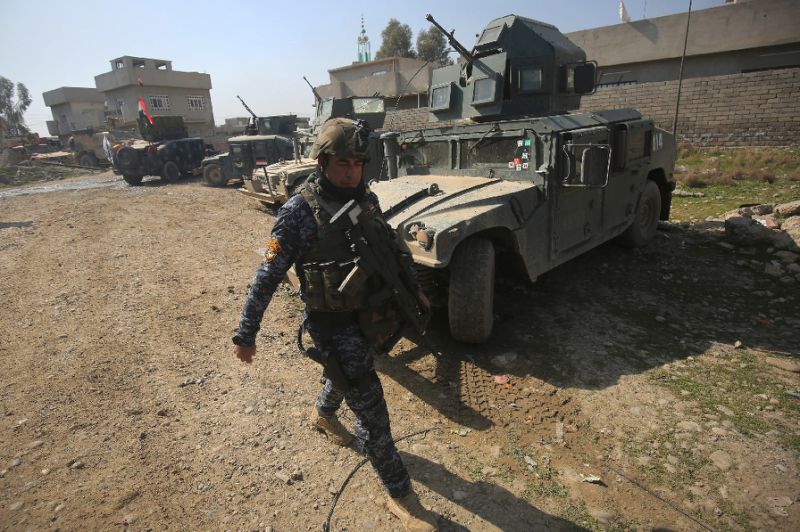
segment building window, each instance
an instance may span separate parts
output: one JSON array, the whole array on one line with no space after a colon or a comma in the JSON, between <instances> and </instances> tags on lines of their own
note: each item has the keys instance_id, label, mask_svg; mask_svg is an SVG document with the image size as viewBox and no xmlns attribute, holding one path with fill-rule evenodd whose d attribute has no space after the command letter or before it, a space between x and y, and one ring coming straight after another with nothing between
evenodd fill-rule
<instances>
[{"instance_id":1,"label":"building window","mask_svg":"<svg viewBox=\"0 0 800 532\"><path fill-rule=\"evenodd\" d=\"M155 111L166 111L170 110L170 106L169 97L165 95L150 95L149 98L150 110Z\"/></svg>"},{"instance_id":2,"label":"building window","mask_svg":"<svg viewBox=\"0 0 800 532\"><path fill-rule=\"evenodd\" d=\"M202 111L205 107L204 100L204 96L187 96L188 108L191 111Z\"/></svg>"},{"instance_id":3,"label":"building window","mask_svg":"<svg viewBox=\"0 0 800 532\"><path fill-rule=\"evenodd\" d=\"M136 68L145 68L145 61L142 59L134 59L132 63L133 67Z\"/></svg>"}]
</instances>

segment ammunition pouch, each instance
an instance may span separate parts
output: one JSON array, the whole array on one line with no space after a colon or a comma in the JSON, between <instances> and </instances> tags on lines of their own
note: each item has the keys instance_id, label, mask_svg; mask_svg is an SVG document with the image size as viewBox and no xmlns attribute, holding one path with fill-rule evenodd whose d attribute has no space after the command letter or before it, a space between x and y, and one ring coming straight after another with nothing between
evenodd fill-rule
<instances>
[{"instance_id":1,"label":"ammunition pouch","mask_svg":"<svg viewBox=\"0 0 800 532\"><path fill-rule=\"evenodd\" d=\"M356 266L355 259L343 262L331 261L306 263L302 265L304 288L303 292L307 310L311 311L344 312L360 310L368 306L367 284L359 286L354 290L340 290L345 280Z\"/></svg>"},{"instance_id":2,"label":"ammunition pouch","mask_svg":"<svg viewBox=\"0 0 800 532\"><path fill-rule=\"evenodd\" d=\"M357 313L359 326L371 348L379 354L388 353L395 345L402 335L404 320L393 301L389 300L378 306L372 306Z\"/></svg>"}]
</instances>

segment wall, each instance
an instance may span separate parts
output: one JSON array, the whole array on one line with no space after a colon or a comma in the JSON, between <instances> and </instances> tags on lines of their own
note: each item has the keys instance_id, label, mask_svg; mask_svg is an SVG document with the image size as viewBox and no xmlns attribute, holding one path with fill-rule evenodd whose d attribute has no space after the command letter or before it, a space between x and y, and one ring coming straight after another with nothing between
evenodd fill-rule
<instances>
[{"instance_id":1,"label":"wall","mask_svg":"<svg viewBox=\"0 0 800 532\"><path fill-rule=\"evenodd\" d=\"M680 139L695 145L728 147L745 146L800 146L800 68L786 69L684 80L682 89L678 133ZM646 117L654 120L658 126L671 131L674 116L677 80L600 89L593 95L583 97L580 111L625 108L636 108ZM384 129L400 131L424 128L427 124L428 108L401 110L387 113Z\"/></svg>"},{"instance_id":2,"label":"wall","mask_svg":"<svg viewBox=\"0 0 800 532\"><path fill-rule=\"evenodd\" d=\"M209 91L180 88L151 86L139 87L132 85L108 91L104 93L111 109L116 109L116 100L122 100L123 125L132 125L138 117L138 97L142 96L147 105L149 114L153 116L167 115L172 116L182 116L190 134L198 136L214 134L213 109ZM170 110L157 111L152 109L148 97L152 95L165 95L169 97L170 105ZM190 95L204 96L205 106L203 110L189 110L187 96Z\"/></svg>"},{"instance_id":3,"label":"wall","mask_svg":"<svg viewBox=\"0 0 800 532\"><path fill-rule=\"evenodd\" d=\"M800 68L786 69L683 80L678 126L678 138L700 146L800 146ZM600 89L593 95L583 97L580 110L585 111L630 107L639 110L644 116L654 119L658 126L671 131L674 116L677 80Z\"/></svg>"}]
</instances>

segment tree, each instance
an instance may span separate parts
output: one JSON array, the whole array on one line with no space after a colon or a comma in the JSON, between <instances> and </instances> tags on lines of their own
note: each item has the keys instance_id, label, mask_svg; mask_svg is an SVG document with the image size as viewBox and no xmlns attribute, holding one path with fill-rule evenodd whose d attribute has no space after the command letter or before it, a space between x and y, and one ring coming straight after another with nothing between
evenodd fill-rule
<instances>
[{"instance_id":1,"label":"tree","mask_svg":"<svg viewBox=\"0 0 800 532\"><path fill-rule=\"evenodd\" d=\"M382 40L381 46L375 55L375 59L382 59L390 57L417 57L412 47L412 29L406 24L401 24L397 19L391 18L381 34Z\"/></svg>"},{"instance_id":2,"label":"tree","mask_svg":"<svg viewBox=\"0 0 800 532\"><path fill-rule=\"evenodd\" d=\"M20 136L28 134L30 131L26 126L23 118L24 113L32 102L32 99L26 86L22 82L16 84L16 101L14 100L15 92L15 88L13 82L4 77L0 76L0 113L5 131L4 134L11 136Z\"/></svg>"},{"instance_id":3,"label":"tree","mask_svg":"<svg viewBox=\"0 0 800 532\"><path fill-rule=\"evenodd\" d=\"M449 65L454 63L447 55L448 50L447 43L443 34L437 28L431 26L426 30L421 30L418 34L416 42L416 48L418 57L424 60L442 65Z\"/></svg>"}]
</instances>

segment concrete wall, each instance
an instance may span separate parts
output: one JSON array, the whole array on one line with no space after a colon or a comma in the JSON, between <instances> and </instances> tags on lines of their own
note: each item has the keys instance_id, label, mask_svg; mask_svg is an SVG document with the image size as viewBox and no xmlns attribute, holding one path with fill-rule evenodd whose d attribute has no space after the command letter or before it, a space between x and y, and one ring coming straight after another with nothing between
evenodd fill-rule
<instances>
[{"instance_id":1,"label":"concrete wall","mask_svg":"<svg viewBox=\"0 0 800 532\"><path fill-rule=\"evenodd\" d=\"M678 138L695 145L728 147L747 146L800 146L800 68L787 69L683 80L678 130ZM677 89L676 80L601 89L593 95L583 97L580 110L584 112L627 107L637 109L646 117L653 119L658 126L671 131L674 114ZM401 131L427 127L428 108L395 111L387 113L384 129Z\"/></svg>"},{"instance_id":2,"label":"concrete wall","mask_svg":"<svg viewBox=\"0 0 800 532\"><path fill-rule=\"evenodd\" d=\"M799 146L800 140L800 68L786 69L684 80L683 84L677 132L680 139L701 146ZM582 97L581 111L628 107L638 109L644 116L654 119L658 126L671 131L674 115L678 81L665 81L604 89L599 89L594 95Z\"/></svg>"}]
</instances>

